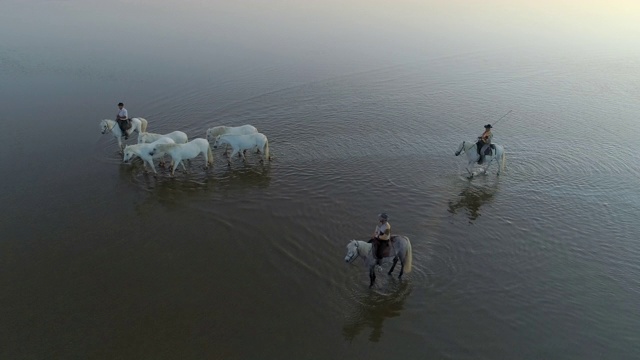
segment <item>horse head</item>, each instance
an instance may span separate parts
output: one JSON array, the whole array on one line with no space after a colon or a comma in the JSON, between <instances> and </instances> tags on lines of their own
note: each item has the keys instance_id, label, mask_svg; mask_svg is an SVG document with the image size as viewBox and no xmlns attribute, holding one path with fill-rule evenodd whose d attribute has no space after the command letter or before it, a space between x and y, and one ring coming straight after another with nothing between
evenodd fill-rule
<instances>
[{"instance_id":1,"label":"horse head","mask_svg":"<svg viewBox=\"0 0 640 360\"><path fill-rule=\"evenodd\" d=\"M214 145L213 143L212 148L217 148L220 144L224 143L224 137L223 139L222 135L217 135L215 138Z\"/></svg>"},{"instance_id":2,"label":"horse head","mask_svg":"<svg viewBox=\"0 0 640 360\"><path fill-rule=\"evenodd\" d=\"M169 148L176 145L171 139L171 142L161 143L156 143L152 150L149 153L150 156L153 156L158 153L166 153Z\"/></svg>"},{"instance_id":3,"label":"horse head","mask_svg":"<svg viewBox=\"0 0 640 360\"><path fill-rule=\"evenodd\" d=\"M134 153L131 149L130 146L126 146L124 149L124 154L123 161L124 163L128 163L135 154Z\"/></svg>"},{"instance_id":4,"label":"horse head","mask_svg":"<svg viewBox=\"0 0 640 360\"><path fill-rule=\"evenodd\" d=\"M147 143L147 140L148 136L146 132L140 132L138 136L138 144Z\"/></svg>"},{"instance_id":5,"label":"horse head","mask_svg":"<svg viewBox=\"0 0 640 360\"><path fill-rule=\"evenodd\" d=\"M357 258L359 254L359 250L358 243L356 240L351 240L347 246L347 253L345 257L345 262L350 263Z\"/></svg>"},{"instance_id":6,"label":"horse head","mask_svg":"<svg viewBox=\"0 0 640 360\"><path fill-rule=\"evenodd\" d=\"M224 126L218 126L210 128L206 131L206 136L207 140L211 141L211 140L216 138L221 135L224 134L226 127Z\"/></svg>"},{"instance_id":7,"label":"horse head","mask_svg":"<svg viewBox=\"0 0 640 360\"><path fill-rule=\"evenodd\" d=\"M102 134L104 134L108 132L108 131L112 129L112 126L110 129L109 124L109 120L105 119L100 122L100 127L99 125Z\"/></svg>"}]
</instances>

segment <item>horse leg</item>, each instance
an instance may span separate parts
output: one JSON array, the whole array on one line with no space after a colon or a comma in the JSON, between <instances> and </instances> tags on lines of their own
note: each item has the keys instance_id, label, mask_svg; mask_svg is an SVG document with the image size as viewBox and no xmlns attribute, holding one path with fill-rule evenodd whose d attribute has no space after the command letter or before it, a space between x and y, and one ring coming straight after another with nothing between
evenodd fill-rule
<instances>
[{"instance_id":1,"label":"horse leg","mask_svg":"<svg viewBox=\"0 0 640 360\"><path fill-rule=\"evenodd\" d=\"M398 279L401 280L403 274L404 266L404 260L401 260L400 263L401 267L400 265L400 273Z\"/></svg>"},{"instance_id":2,"label":"horse leg","mask_svg":"<svg viewBox=\"0 0 640 360\"><path fill-rule=\"evenodd\" d=\"M150 159L149 163L152 170L153 170L154 174L157 174L153 161L153 159ZM145 165L145 169L146 171L146 167Z\"/></svg>"},{"instance_id":3,"label":"horse leg","mask_svg":"<svg viewBox=\"0 0 640 360\"><path fill-rule=\"evenodd\" d=\"M371 266L370 269L369 273L370 279L370 288L374 286L376 277L375 274L374 266Z\"/></svg>"},{"instance_id":4,"label":"horse leg","mask_svg":"<svg viewBox=\"0 0 640 360\"><path fill-rule=\"evenodd\" d=\"M398 257L396 255L393 260L393 262L391 268L388 273L388 275L391 275L394 270L395 267L398 261Z\"/></svg>"},{"instance_id":5,"label":"horse leg","mask_svg":"<svg viewBox=\"0 0 640 360\"><path fill-rule=\"evenodd\" d=\"M174 162L173 167L171 171L171 176L174 176L176 168L178 167L178 165L182 163L182 159L178 159L178 161L173 160L175 161Z\"/></svg>"},{"instance_id":6,"label":"horse leg","mask_svg":"<svg viewBox=\"0 0 640 360\"><path fill-rule=\"evenodd\" d=\"M228 165L231 166L231 160L236 154L240 151L237 149L233 148L232 154L228 157Z\"/></svg>"}]
</instances>

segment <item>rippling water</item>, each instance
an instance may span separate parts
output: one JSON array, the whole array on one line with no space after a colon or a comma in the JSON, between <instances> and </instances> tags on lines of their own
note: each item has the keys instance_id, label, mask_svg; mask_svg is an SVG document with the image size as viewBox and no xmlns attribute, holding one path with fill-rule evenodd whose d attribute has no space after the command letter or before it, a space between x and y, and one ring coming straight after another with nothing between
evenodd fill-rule
<instances>
[{"instance_id":1,"label":"rippling water","mask_svg":"<svg viewBox=\"0 0 640 360\"><path fill-rule=\"evenodd\" d=\"M6 37L0 55L0 93L5 101L0 158L4 166L0 252L1 358L390 358L630 358L640 357L638 234L640 157L634 146L640 134L636 124L640 109L639 54L568 56L488 50L426 54L402 60L391 57L363 60L351 53L303 55L274 47L248 59L236 54L252 50L222 42L208 49L197 45L216 43L193 29L171 34L180 53L164 54L161 35L169 32L161 20L170 17L163 6L135 5L128 16L145 14L146 30L130 21L119 30L109 27L101 5L53 2L40 5L60 16L85 12L78 28L97 18L97 25L83 37L72 28L51 26L63 36L56 42L60 49L37 37ZM185 131L190 138L203 137L211 126L252 124L268 136L273 160L261 165L255 153L228 166L218 150L213 168L205 170L202 157L188 164L188 173L144 174L141 161L123 165L113 136L99 134L98 121L115 115L117 101L125 101L131 115L147 118L150 132ZM415 267L402 281L380 273L373 290L362 262L343 263L348 240L368 238L381 210L390 214L394 232L411 237ZM486 174L468 180L464 157L453 156L459 143L472 140L509 110L510 114L495 125L494 141L506 147L506 171L498 177L494 163ZM122 38L124 48L143 48L129 56L110 56L105 28L119 36L138 29L140 40ZM34 9L16 2L11 9L18 19ZM195 26L209 26L194 13ZM64 53L70 44L87 46Z\"/></svg>"}]
</instances>

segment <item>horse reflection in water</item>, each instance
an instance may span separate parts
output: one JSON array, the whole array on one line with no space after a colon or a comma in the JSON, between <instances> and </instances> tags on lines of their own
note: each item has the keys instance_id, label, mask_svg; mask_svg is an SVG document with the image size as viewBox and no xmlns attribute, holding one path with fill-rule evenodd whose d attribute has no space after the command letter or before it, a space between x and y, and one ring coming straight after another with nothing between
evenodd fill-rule
<instances>
[{"instance_id":1,"label":"horse reflection in water","mask_svg":"<svg viewBox=\"0 0 640 360\"><path fill-rule=\"evenodd\" d=\"M466 209L468 214L469 222L471 223L477 219L480 215L480 207L485 204L491 202L497 189L493 186L489 188L475 187L469 186L461 191L456 201L449 201L448 206L448 212L455 215L459 209Z\"/></svg>"},{"instance_id":2,"label":"horse reflection in water","mask_svg":"<svg viewBox=\"0 0 640 360\"><path fill-rule=\"evenodd\" d=\"M214 178L203 174L189 174L180 179L149 176L127 166L119 167L120 178L123 184L129 185L131 191L139 193L141 189L146 190L147 196L136 205L137 210L142 214L147 212L158 206L159 203L168 208L181 209L193 203L194 199L202 200L208 198L218 201L220 197L234 196L239 192L256 189L256 193L265 193L261 190L269 188L272 177L270 167L266 167L260 171L253 168L235 169L229 169L225 167L223 172Z\"/></svg>"},{"instance_id":3,"label":"horse reflection in water","mask_svg":"<svg viewBox=\"0 0 640 360\"><path fill-rule=\"evenodd\" d=\"M412 287L409 282L393 279L389 279L390 293L367 292L359 299L357 308L351 310L347 316L347 322L343 327L343 335L347 341L351 341L366 328L371 327L371 331L369 335L369 341L374 342L379 342L383 334L383 324L386 319L399 316L404 308L404 303L412 291Z\"/></svg>"}]
</instances>

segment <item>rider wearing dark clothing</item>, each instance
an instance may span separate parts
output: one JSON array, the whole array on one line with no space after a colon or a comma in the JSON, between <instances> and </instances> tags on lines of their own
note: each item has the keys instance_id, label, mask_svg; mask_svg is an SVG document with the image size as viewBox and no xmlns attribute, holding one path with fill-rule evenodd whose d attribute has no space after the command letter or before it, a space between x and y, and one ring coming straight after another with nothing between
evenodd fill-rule
<instances>
[{"instance_id":1,"label":"rider wearing dark clothing","mask_svg":"<svg viewBox=\"0 0 640 360\"><path fill-rule=\"evenodd\" d=\"M477 164L482 164L484 160L485 153L487 149L491 144L492 136L493 136L491 131L492 127L490 124L484 126L485 130L482 135L478 138L477 147L480 157Z\"/></svg>"},{"instance_id":2,"label":"rider wearing dark clothing","mask_svg":"<svg viewBox=\"0 0 640 360\"><path fill-rule=\"evenodd\" d=\"M371 241L374 245L375 250L376 248L375 255L378 263L378 265L383 257L384 251L389 245L389 242L391 237L390 232L391 226L388 220L388 215L385 213L381 213L379 216L379 222L372 237Z\"/></svg>"},{"instance_id":3,"label":"rider wearing dark clothing","mask_svg":"<svg viewBox=\"0 0 640 360\"><path fill-rule=\"evenodd\" d=\"M124 107L124 105L121 101L118 105L119 111L117 114L116 118L116 122L117 122L120 128L125 139L125 140L128 139L127 130L129 122L130 121L128 117L128 112Z\"/></svg>"}]
</instances>

